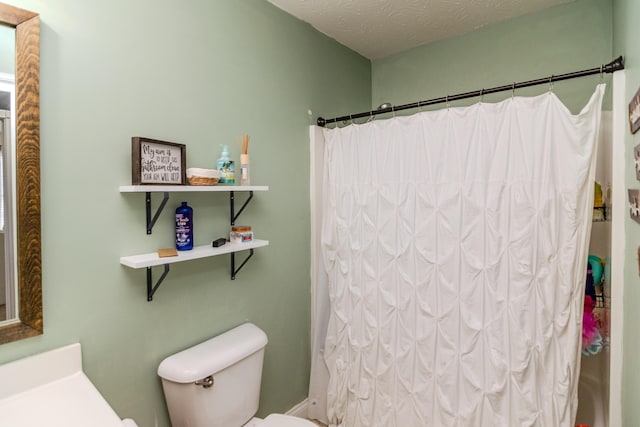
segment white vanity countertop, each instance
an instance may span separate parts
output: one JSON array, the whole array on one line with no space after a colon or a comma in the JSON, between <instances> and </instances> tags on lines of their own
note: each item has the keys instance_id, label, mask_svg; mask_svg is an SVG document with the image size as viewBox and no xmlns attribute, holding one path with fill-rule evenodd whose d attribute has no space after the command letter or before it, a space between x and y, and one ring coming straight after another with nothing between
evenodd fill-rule
<instances>
[{"instance_id":1,"label":"white vanity countertop","mask_svg":"<svg viewBox=\"0 0 640 427\"><path fill-rule=\"evenodd\" d=\"M0 366L0 427L123 427L123 422L98 391L81 369L80 344L75 344L60 349L23 359Z\"/></svg>"}]
</instances>

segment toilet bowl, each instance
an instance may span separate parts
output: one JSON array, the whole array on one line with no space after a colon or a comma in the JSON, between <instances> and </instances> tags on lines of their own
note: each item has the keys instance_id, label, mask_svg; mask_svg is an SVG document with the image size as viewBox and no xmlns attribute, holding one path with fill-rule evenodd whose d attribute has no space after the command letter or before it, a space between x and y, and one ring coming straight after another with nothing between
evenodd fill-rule
<instances>
[{"instance_id":1,"label":"toilet bowl","mask_svg":"<svg viewBox=\"0 0 640 427\"><path fill-rule=\"evenodd\" d=\"M266 333L251 323L246 323L199 344L168 357L162 361L158 368L158 374L161 378L172 427L316 427L316 425L304 419L280 414L271 414L263 420L252 419L258 409L264 352L267 341Z\"/></svg>"},{"instance_id":2,"label":"toilet bowl","mask_svg":"<svg viewBox=\"0 0 640 427\"><path fill-rule=\"evenodd\" d=\"M2 426L39 427L138 427L132 419L121 420L82 371L81 352L81 344L73 344L61 348L5 364L0 366L0 417Z\"/></svg>"},{"instance_id":3,"label":"toilet bowl","mask_svg":"<svg viewBox=\"0 0 640 427\"><path fill-rule=\"evenodd\" d=\"M258 422L254 427L308 427L306 426L314 427L318 426L309 421L299 418L286 415L278 414L271 414L262 421Z\"/></svg>"},{"instance_id":4,"label":"toilet bowl","mask_svg":"<svg viewBox=\"0 0 640 427\"><path fill-rule=\"evenodd\" d=\"M286 415L278 414L272 414L263 419L255 418L248 423L241 427L318 427L317 425L307 420L296 417Z\"/></svg>"}]
</instances>

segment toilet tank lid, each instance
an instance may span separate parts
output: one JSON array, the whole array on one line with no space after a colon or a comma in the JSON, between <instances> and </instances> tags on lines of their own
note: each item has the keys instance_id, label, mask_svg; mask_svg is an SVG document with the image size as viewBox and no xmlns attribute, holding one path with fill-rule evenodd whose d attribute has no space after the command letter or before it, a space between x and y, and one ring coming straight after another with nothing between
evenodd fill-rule
<instances>
[{"instance_id":1,"label":"toilet tank lid","mask_svg":"<svg viewBox=\"0 0 640 427\"><path fill-rule=\"evenodd\" d=\"M161 362L158 368L158 375L167 380L180 383L186 383L193 382L214 374L228 367L262 349L267 345L267 335L258 327L250 323L246 323L222 334L168 357Z\"/></svg>"}]
</instances>

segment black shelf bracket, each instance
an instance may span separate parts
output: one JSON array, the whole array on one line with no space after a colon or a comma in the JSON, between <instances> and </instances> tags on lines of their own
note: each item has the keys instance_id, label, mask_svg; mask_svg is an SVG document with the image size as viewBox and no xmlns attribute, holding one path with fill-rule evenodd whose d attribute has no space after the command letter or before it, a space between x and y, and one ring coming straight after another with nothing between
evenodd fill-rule
<instances>
[{"instance_id":1,"label":"black shelf bracket","mask_svg":"<svg viewBox=\"0 0 640 427\"><path fill-rule=\"evenodd\" d=\"M155 213L152 218L151 213L151 192L146 192L145 205L146 203L146 213L147 233L148 235L152 234L152 230L158 218L165 206L169 198L169 192L164 192L163 199Z\"/></svg>"},{"instance_id":2,"label":"black shelf bracket","mask_svg":"<svg viewBox=\"0 0 640 427\"><path fill-rule=\"evenodd\" d=\"M235 211L235 205L234 200L235 198L234 191L230 191L230 220L231 226L235 225L235 222L239 216L243 211L253 197L253 191L249 191L249 196L240 209L236 214Z\"/></svg>"},{"instance_id":3,"label":"black shelf bracket","mask_svg":"<svg viewBox=\"0 0 640 427\"><path fill-rule=\"evenodd\" d=\"M235 253L231 252L231 280L235 280L237 274L254 254L254 249L249 249L250 253L240 265L236 270L235 265Z\"/></svg>"},{"instance_id":4,"label":"black shelf bracket","mask_svg":"<svg viewBox=\"0 0 640 427\"><path fill-rule=\"evenodd\" d=\"M156 291L167 275L170 269L169 264L164 264L164 271L163 273L155 285L152 285L152 267L147 267L147 301L153 301L153 296Z\"/></svg>"}]
</instances>

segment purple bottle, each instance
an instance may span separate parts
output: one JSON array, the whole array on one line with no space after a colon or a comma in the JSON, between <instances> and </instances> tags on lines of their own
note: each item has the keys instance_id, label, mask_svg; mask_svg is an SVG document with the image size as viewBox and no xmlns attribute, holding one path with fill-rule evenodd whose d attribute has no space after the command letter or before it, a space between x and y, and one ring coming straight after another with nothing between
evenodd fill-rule
<instances>
[{"instance_id":1,"label":"purple bottle","mask_svg":"<svg viewBox=\"0 0 640 427\"><path fill-rule=\"evenodd\" d=\"M183 202L176 210L175 221L176 227L176 249L179 251L193 250L193 209L187 205L187 202Z\"/></svg>"}]
</instances>

